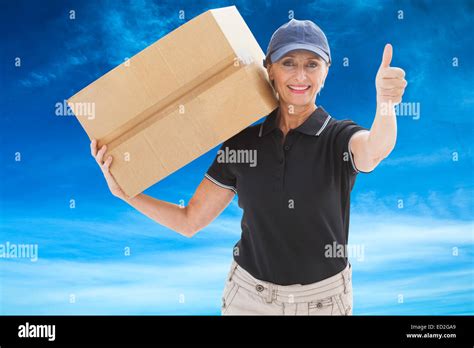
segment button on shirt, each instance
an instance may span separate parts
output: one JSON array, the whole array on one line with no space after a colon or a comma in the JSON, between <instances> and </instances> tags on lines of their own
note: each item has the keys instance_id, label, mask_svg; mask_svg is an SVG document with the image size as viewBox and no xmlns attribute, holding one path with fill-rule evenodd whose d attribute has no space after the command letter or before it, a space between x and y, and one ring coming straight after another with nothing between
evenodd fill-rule
<instances>
[{"instance_id":1,"label":"button on shirt","mask_svg":"<svg viewBox=\"0 0 474 348\"><path fill-rule=\"evenodd\" d=\"M348 260L340 248L347 245L349 228L350 194L359 172L348 149L350 137L360 131L369 130L348 119L335 120L322 107L318 107L299 127L289 131L283 141L283 133L278 126L278 108L271 112L262 123L247 128L223 143L205 177L214 183L238 194L238 206L243 209L241 238L235 245L233 255L235 261L255 278L281 285L310 284L332 276L344 269Z\"/></svg>"}]
</instances>

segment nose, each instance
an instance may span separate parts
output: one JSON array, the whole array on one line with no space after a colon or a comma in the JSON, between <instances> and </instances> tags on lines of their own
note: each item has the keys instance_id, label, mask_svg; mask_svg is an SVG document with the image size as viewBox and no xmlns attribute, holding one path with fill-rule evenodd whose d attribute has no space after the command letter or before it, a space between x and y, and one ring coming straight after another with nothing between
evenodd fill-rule
<instances>
[{"instance_id":1,"label":"nose","mask_svg":"<svg viewBox=\"0 0 474 348\"><path fill-rule=\"evenodd\" d=\"M306 75L305 71L304 66L298 66L296 73L296 78L298 82L304 82L306 78Z\"/></svg>"}]
</instances>

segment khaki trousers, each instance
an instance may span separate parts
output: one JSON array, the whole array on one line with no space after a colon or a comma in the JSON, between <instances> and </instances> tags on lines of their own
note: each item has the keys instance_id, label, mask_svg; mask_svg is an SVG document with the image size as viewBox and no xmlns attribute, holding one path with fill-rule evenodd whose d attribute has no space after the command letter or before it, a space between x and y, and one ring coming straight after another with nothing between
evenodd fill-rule
<instances>
[{"instance_id":1,"label":"khaki trousers","mask_svg":"<svg viewBox=\"0 0 474 348\"><path fill-rule=\"evenodd\" d=\"M352 315L353 298L352 293L352 270L350 262L345 269L336 275L314 283L305 285L298 284L283 286L256 279L233 260L223 291L221 313L223 315Z\"/></svg>"}]
</instances>

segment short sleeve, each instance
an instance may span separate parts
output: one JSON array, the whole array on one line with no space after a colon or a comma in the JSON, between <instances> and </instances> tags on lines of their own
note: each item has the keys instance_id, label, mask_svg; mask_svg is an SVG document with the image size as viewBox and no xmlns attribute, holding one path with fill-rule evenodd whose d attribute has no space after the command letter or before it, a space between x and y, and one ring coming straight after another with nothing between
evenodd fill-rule
<instances>
[{"instance_id":1,"label":"short sleeve","mask_svg":"<svg viewBox=\"0 0 474 348\"><path fill-rule=\"evenodd\" d=\"M349 143L352 136L358 132L363 131L368 131L370 130L359 125L351 120L340 120L342 121L337 121L335 134L336 154L341 156L343 163L343 168L347 170L350 175L355 175L359 173L371 173L358 170L355 164L352 152L349 149Z\"/></svg>"},{"instance_id":2,"label":"short sleeve","mask_svg":"<svg viewBox=\"0 0 474 348\"><path fill-rule=\"evenodd\" d=\"M232 163L229 163L222 159L226 157L222 155L226 148L229 148L229 144L227 140L222 145L218 151L216 156L213 162L209 168L205 175L206 178L215 184L219 186L230 190L237 194L236 185L236 178L232 167Z\"/></svg>"}]
</instances>

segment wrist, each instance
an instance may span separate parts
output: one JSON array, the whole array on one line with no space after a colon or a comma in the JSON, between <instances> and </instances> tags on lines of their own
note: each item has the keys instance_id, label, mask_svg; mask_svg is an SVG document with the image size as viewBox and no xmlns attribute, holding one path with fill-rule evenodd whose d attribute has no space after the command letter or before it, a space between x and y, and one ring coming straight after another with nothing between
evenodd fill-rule
<instances>
[{"instance_id":1,"label":"wrist","mask_svg":"<svg viewBox=\"0 0 474 348\"><path fill-rule=\"evenodd\" d=\"M395 114L395 104L390 100L389 100L382 98L377 97L376 108L376 114L386 115L390 115Z\"/></svg>"},{"instance_id":2,"label":"wrist","mask_svg":"<svg viewBox=\"0 0 474 348\"><path fill-rule=\"evenodd\" d=\"M129 197L124 194L125 195L116 195L116 197L124 201L125 202L130 204L131 203L131 199L134 199L131 197Z\"/></svg>"}]
</instances>

